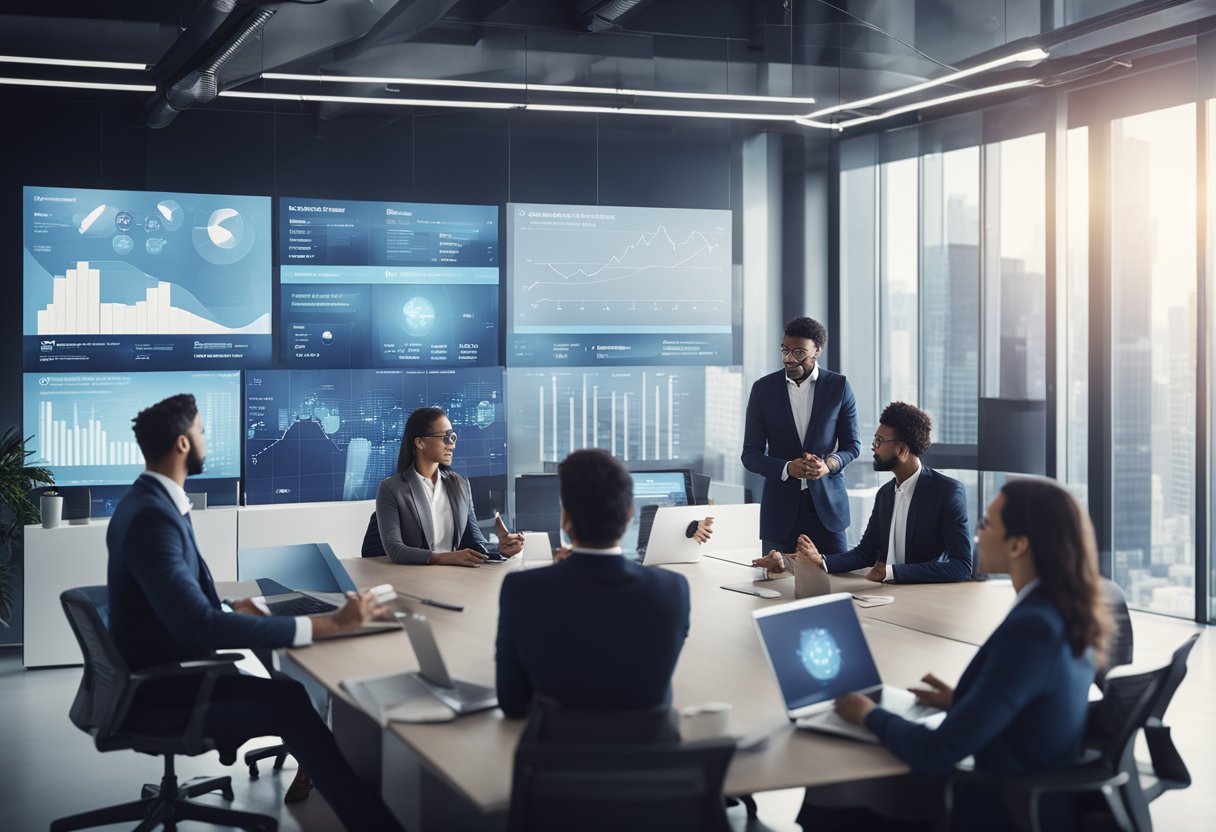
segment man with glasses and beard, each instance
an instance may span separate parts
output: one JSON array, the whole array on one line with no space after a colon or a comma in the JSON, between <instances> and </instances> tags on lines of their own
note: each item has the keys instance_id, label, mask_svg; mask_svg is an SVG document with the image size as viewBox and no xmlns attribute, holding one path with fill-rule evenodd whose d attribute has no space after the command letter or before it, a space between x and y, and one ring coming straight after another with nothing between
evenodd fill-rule
<instances>
[{"instance_id":1,"label":"man with glasses and beard","mask_svg":"<svg viewBox=\"0 0 1216 832\"><path fill-rule=\"evenodd\" d=\"M760 533L765 551L793 552L800 535L809 538L821 551L840 552L847 548L845 532L850 523L848 498L842 471L861 452L854 394L845 377L819 366L816 361L827 343L826 328L809 317L797 317L786 324L780 348L784 369L761 378L754 383L748 401L741 461L746 469L765 478L761 502ZM780 558L764 557L754 564L780 570Z\"/></svg>"},{"instance_id":2,"label":"man with glasses and beard","mask_svg":"<svg viewBox=\"0 0 1216 832\"><path fill-rule=\"evenodd\" d=\"M874 470L893 472L894 478L879 489L867 528L858 546L841 554L823 554L810 538L800 537L793 558L804 558L833 574L869 567L867 578L877 582L944 582L970 580L972 573L972 551L964 486L960 482L922 464L919 459L930 444L932 421L928 414L908 403L892 402L883 412L872 443Z\"/></svg>"}]
</instances>

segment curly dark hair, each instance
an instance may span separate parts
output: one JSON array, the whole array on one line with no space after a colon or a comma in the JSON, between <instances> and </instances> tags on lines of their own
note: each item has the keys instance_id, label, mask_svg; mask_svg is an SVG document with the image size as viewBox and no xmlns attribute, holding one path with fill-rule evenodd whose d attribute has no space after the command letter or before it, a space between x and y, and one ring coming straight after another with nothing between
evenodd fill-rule
<instances>
[{"instance_id":1,"label":"curly dark hair","mask_svg":"<svg viewBox=\"0 0 1216 832\"><path fill-rule=\"evenodd\" d=\"M188 434L199 411L193 394L184 393L169 397L141 411L133 419L133 431L140 450L146 461L156 464L170 454L179 436Z\"/></svg>"},{"instance_id":2,"label":"curly dark hair","mask_svg":"<svg viewBox=\"0 0 1216 832\"><path fill-rule=\"evenodd\" d=\"M792 319L784 325L784 335L792 337L808 339L812 340L820 350L825 348L828 337L826 328L819 322L807 316L800 316Z\"/></svg>"},{"instance_id":3,"label":"curly dark hair","mask_svg":"<svg viewBox=\"0 0 1216 832\"><path fill-rule=\"evenodd\" d=\"M584 449L572 452L559 464L558 471L561 504L572 524L571 536L580 544L594 548L617 546L629 523L633 497L633 484L631 476L622 463L602 449Z\"/></svg>"},{"instance_id":4,"label":"curly dark hair","mask_svg":"<svg viewBox=\"0 0 1216 832\"><path fill-rule=\"evenodd\" d=\"M1005 499L1000 515L1007 536L1026 536L1042 588L1064 618L1066 634L1074 655L1078 656L1091 646L1100 665L1114 626L1100 583L1094 530L1086 512L1069 492L1054 481L1044 478L1028 477L1009 480L1000 491Z\"/></svg>"},{"instance_id":5,"label":"curly dark hair","mask_svg":"<svg viewBox=\"0 0 1216 832\"><path fill-rule=\"evenodd\" d=\"M880 423L889 427L895 432L895 437L906 444L913 455L921 457L931 444L932 418L925 412L910 404L896 401L891 403L885 408L880 417Z\"/></svg>"}]
</instances>

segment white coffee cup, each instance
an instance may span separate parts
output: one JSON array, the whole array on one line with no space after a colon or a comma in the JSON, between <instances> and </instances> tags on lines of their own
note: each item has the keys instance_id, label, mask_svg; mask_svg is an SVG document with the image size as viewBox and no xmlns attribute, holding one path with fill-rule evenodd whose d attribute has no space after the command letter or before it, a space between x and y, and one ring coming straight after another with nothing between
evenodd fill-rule
<instances>
[{"instance_id":1,"label":"white coffee cup","mask_svg":"<svg viewBox=\"0 0 1216 832\"><path fill-rule=\"evenodd\" d=\"M681 709L679 717L679 732L682 741L693 741L723 737L729 735L731 704L723 702L710 702L697 705L687 706Z\"/></svg>"}]
</instances>

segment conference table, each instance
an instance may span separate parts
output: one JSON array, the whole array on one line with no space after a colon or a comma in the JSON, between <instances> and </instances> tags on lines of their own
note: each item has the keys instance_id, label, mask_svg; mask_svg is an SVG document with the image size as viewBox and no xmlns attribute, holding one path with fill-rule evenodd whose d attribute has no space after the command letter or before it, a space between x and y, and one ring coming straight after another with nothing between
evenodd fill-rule
<instances>
[{"instance_id":1,"label":"conference table","mask_svg":"<svg viewBox=\"0 0 1216 832\"><path fill-rule=\"evenodd\" d=\"M362 775L379 779L387 803L408 829L503 829L511 788L513 756L524 721L507 719L496 709L441 723L390 722L384 728L363 713L340 686L342 679L419 669L404 631L335 640L286 651L281 661L290 672L310 676L332 693L334 732ZM697 563L660 566L685 576L690 586L692 624L673 678L673 705L677 708L714 701L731 704L731 734L768 739L758 750L736 752L724 784L728 795L885 777L907 772L907 767L882 747L793 729L763 654L750 615L755 608L794 600L794 581L788 577L758 584L781 592L780 599L764 599L720 588L724 584L750 581L755 571L741 563L704 558ZM894 596L891 604L865 608L855 605L884 683L900 686L915 684L927 671L953 683L1011 606L1015 594L1007 581L919 585L876 585L858 574L832 576L833 591ZM499 586L506 574L526 566L519 560L476 568L400 566L378 557L342 561L360 587L389 583L399 591L464 606L462 613L416 604L404 598L396 602L426 613L451 675L462 680L493 687ZM612 619L597 626L612 628Z\"/></svg>"}]
</instances>

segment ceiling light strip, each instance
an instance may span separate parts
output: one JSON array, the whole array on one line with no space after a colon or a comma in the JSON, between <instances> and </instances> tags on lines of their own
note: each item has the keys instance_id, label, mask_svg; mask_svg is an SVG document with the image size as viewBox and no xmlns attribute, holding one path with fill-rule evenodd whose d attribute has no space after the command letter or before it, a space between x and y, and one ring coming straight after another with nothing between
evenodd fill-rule
<instances>
[{"instance_id":1,"label":"ceiling light strip","mask_svg":"<svg viewBox=\"0 0 1216 832\"><path fill-rule=\"evenodd\" d=\"M839 123L838 127L842 129L860 125L906 113L952 102L1024 87L1039 83L1039 79L1029 79L991 86L974 90L970 90L925 101L909 104L873 115L857 118Z\"/></svg>"},{"instance_id":2,"label":"ceiling light strip","mask_svg":"<svg viewBox=\"0 0 1216 832\"><path fill-rule=\"evenodd\" d=\"M887 93L844 103L809 113L804 118L809 120L818 118L838 112L863 108L892 99L913 94L979 74L1014 63L1043 60L1048 57L1048 53L1042 49L1034 48L966 69L957 71L928 81Z\"/></svg>"},{"instance_id":3,"label":"ceiling light strip","mask_svg":"<svg viewBox=\"0 0 1216 832\"><path fill-rule=\"evenodd\" d=\"M324 83L391 84L479 89L510 90L526 92L533 91L572 94L610 95L701 100L713 100L768 104L793 104L800 105L813 104L816 99L808 97L791 97L714 93L647 90L624 88L480 81L449 79L427 79L378 76L317 75L265 72L260 77L265 80L299 81Z\"/></svg>"},{"instance_id":4,"label":"ceiling light strip","mask_svg":"<svg viewBox=\"0 0 1216 832\"><path fill-rule=\"evenodd\" d=\"M0 55L0 63L6 63L89 68L122 70L143 71L148 70L148 65L141 63L50 58L23 56Z\"/></svg>"},{"instance_id":5,"label":"ceiling light strip","mask_svg":"<svg viewBox=\"0 0 1216 832\"><path fill-rule=\"evenodd\" d=\"M37 87L106 90L136 92L156 92L156 85L71 81L0 77L0 85L28 86Z\"/></svg>"},{"instance_id":6,"label":"ceiling light strip","mask_svg":"<svg viewBox=\"0 0 1216 832\"><path fill-rule=\"evenodd\" d=\"M221 91L219 97L327 103L347 103L401 106L428 106L446 108L485 109L520 109L523 105L506 102L490 102L370 97L260 92L248 91Z\"/></svg>"}]
</instances>

